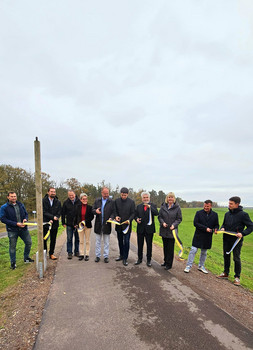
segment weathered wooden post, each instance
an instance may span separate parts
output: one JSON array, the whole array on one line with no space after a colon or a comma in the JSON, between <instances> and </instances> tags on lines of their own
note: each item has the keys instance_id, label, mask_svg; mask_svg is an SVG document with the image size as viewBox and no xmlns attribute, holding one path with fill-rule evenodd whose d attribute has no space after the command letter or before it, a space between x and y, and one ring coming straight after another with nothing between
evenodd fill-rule
<instances>
[{"instance_id":1,"label":"weathered wooden post","mask_svg":"<svg viewBox=\"0 0 253 350\"><path fill-rule=\"evenodd\" d=\"M36 200L37 222L37 226L38 248L38 268L39 278L43 278L44 268L44 253L43 230L43 220L42 197L42 191L41 168L41 164L40 145L40 141L39 143L38 138L37 136L34 142L35 165L35 178L36 196Z\"/></svg>"}]
</instances>

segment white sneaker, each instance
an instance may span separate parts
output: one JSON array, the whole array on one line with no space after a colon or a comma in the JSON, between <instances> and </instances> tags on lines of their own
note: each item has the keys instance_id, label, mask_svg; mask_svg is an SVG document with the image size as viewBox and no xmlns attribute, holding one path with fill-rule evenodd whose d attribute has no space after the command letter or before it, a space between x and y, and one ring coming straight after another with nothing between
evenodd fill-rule
<instances>
[{"instance_id":1,"label":"white sneaker","mask_svg":"<svg viewBox=\"0 0 253 350\"><path fill-rule=\"evenodd\" d=\"M186 268L184 270L185 273L189 273L191 268L190 266L186 266Z\"/></svg>"},{"instance_id":2,"label":"white sneaker","mask_svg":"<svg viewBox=\"0 0 253 350\"><path fill-rule=\"evenodd\" d=\"M198 270L206 274L208 274L208 271L204 268L206 267L202 266L198 268Z\"/></svg>"}]
</instances>

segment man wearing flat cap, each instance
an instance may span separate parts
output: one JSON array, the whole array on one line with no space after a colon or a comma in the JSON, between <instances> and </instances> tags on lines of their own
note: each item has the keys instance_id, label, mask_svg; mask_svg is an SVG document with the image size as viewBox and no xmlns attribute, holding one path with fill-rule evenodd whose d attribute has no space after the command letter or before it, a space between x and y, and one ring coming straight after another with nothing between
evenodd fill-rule
<instances>
[{"instance_id":1,"label":"man wearing flat cap","mask_svg":"<svg viewBox=\"0 0 253 350\"><path fill-rule=\"evenodd\" d=\"M120 198L115 200L115 219L120 223L127 222L122 225L116 225L116 228L120 254L116 261L123 261L123 265L125 266L129 265L127 261L129 252L130 244L130 238L132 226L132 221L135 216L135 204L133 200L128 197L128 190L126 187L122 187L120 193Z\"/></svg>"}]
</instances>

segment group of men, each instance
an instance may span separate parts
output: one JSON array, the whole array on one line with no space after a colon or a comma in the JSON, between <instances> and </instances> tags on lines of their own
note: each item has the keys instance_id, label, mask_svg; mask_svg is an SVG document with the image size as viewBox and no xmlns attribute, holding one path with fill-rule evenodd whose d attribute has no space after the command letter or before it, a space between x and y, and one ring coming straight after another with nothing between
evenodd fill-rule
<instances>
[{"instance_id":1,"label":"group of men","mask_svg":"<svg viewBox=\"0 0 253 350\"><path fill-rule=\"evenodd\" d=\"M237 196L234 196L229 199L229 211L225 214L222 226L219 230L224 231L223 238L224 271L220 275L216 276L221 279L228 279L229 275L231 260L231 251L233 252L234 268L234 285L238 286L240 285L241 263L240 255L243 242L243 237L249 234L253 231L253 224L247 212L244 212L242 206L240 206L241 199ZM186 267L184 270L185 273L189 273L198 249L199 247L201 249L198 269L202 272L206 274L208 273L204 265L207 255L207 250L211 248L212 244L212 234L218 232L219 226L218 215L212 209L212 201L207 199L204 203L204 208L195 214L194 225L196 228L188 258Z\"/></svg>"},{"instance_id":2,"label":"group of men","mask_svg":"<svg viewBox=\"0 0 253 350\"><path fill-rule=\"evenodd\" d=\"M142 203L135 207L134 201L128 197L129 192L126 187L121 188L120 197L113 201L110 197L108 187L103 187L101 193L101 197L96 199L91 211L96 217L94 231L96 236L95 251L95 262L99 262L101 258L101 251L102 239L104 244L103 258L105 263L109 263L109 253L110 235L113 221L116 227L119 250L119 256L114 260L122 261L124 266L128 266L128 258L133 219L137 221L138 258L135 265L141 264L143 259L144 238L147 246L147 266L151 268L152 248L153 236L155 232L155 225L154 216L159 215L156 205L150 202L150 194L146 192L141 193ZM66 227L67 237L67 248L68 258L71 259L73 254L73 237L75 237L74 250L74 255L79 256L79 239L77 229L74 223L74 217L80 201L74 191L68 191L68 198L62 205L57 197L55 188L51 187L43 199L43 214L44 228L43 232L44 238L50 227L50 239L49 258L53 260L57 259L54 253L60 216L62 219L62 225ZM253 230L253 224L249 216L240 206L241 198L234 196L229 199L229 210L225 215L221 230L225 232L233 232L233 235L223 233L224 272L217 277L223 279L227 279L229 275L231 254L226 254L233 248L235 275L234 285L240 285L241 262L240 254L244 236L250 234ZM0 208L0 220L6 224L9 240L9 251L12 269L16 269L16 244L19 236L25 243L24 254L24 262L28 263L35 261L29 257L32 241L26 223L28 219L28 214L23 204L17 201L16 192L9 192L7 197L8 201ZM212 200L205 200L203 209L195 213L194 221L195 231L190 252L184 272L189 273L198 249L200 248L199 270L204 273L208 273L204 266L207 255L207 250L211 248L213 233L217 233L219 226L218 215L212 209ZM44 249L47 249L47 241L44 239Z\"/></svg>"}]
</instances>

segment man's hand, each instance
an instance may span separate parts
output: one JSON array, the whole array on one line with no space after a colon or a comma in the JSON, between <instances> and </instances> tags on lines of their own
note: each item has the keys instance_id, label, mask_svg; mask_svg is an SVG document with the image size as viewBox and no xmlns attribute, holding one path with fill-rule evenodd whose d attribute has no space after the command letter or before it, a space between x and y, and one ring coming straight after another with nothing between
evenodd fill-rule
<instances>
[{"instance_id":1,"label":"man's hand","mask_svg":"<svg viewBox=\"0 0 253 350\"><path fill-rule=\"evenodd\" d=\"M139 225L141 222L141 218L137 218L136 220Z\"/></svg>"},{"instance_id":2,"label":"man's hand","mask_svg":"<svg viewBox=\"0 0 253 350\"><path fill-rule=\"evenodd\" d=\"M236 237L241 238L243 237L242 233L238 233L237 232Z\"/></svg>"},{"instance_id":3,"label":"man's hand","mask_svg":"<svg viewBox=\"0 0 253 350\"><path fill-rule=\"evenodd\" d=\"M60 219L58 217L54 216L54 221L58 221Z\"/></svg>"},{"instance_id":4,"label":"man's hand","mask_svg":"<svg viewBox=\"0 0 253 350\"><path fill-rule=\"evenodd\" d=\"M66 225L64 223L63 227L66 228Z\"/></svg>"},{"instance_id":5,"label":"man's hand","mask_svg":"<svg viewBox=\"0 0 253 350\"><path fill-rule=\"evenodd\" d=\"M170 230L174 230L174 225L171 225L170 228Z\"/></svg>"},{"instance_id":6,"label":"man's hand","mask_svg":"<svg viewBox=\"0 0 253 350\"><path fill-rule=\"evenodd\" d=\"M164 221L163 226L164 227L166 227L164 228L168 227L168 223L167 225Z\"/></svg>"},{"instance_id":7,"label":"man's hand","mask_svg":"<svg viewBox=\"0 0 253 350\"><path fill-rule=\"evenodd\" d=\"M214 233L217 234L218 229L216 229L215 228Z\"/></svg>"},{"instance_id":8,"label":"man's hand","mask_svg":"<svg viewBox=\"0 0 253 350\"><path fill-rule=\"evenodd\" d=\"M121 218L118 216L116 216L115 220L118 222L120 222Z\"/></svg>"},{"instance_id":9,"label":"man's hand","mask_svg":"<svg viewBox=\"0 0 253 350\"><path fill-rule=\"evenodd\" d=\"M96 214L101 214L101 208L97 208L96 210Z\"/></svg>"},{"instance_id":10,"label":"man's hand","mask_svg":"<svg viewBox=\"0 0 253 350\"><path fill-rule=\"evenodd\" d=\"M22 224L24 223L17 222L17 226L23 228L26 226Z\"/></svg>"},{"instance_id":11,"label":"man's hand","mask_svg":"<svg viewBox=\"0 0 253 350\"><path fill-rule=\"evenodd\" d=\"M212 229L208 228L207 227L206 231L211 233L212 231Z\"/></svg>"}]
</instances>

